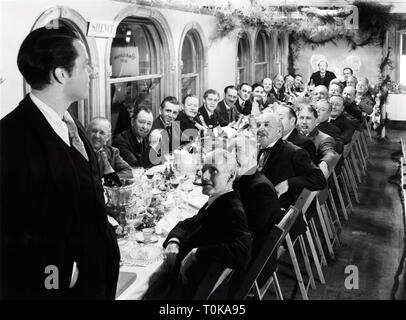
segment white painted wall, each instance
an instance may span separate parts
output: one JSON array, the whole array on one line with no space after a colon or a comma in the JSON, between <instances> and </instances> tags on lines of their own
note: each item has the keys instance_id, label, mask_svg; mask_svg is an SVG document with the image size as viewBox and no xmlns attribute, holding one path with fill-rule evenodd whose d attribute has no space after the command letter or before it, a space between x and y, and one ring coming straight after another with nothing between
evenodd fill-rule
<instances>
[{"instance_id":1,"label":"white painted wall","mask_svg":"<svg viewBox=\"0 0 406 320\"><path fill-rule=\"evenodd\" d=\"M48 9L60 5L68 7L76 11L87 21L91 19L104 20L114 20L123 9L130 7L129 3L107 0L0 0L0 76L7 79L0 87L0 119L15 108L24 95L23 88L23 80L18 70L16 62L17 54L22 41L30 31L41 14ZM228 37L216 41L212 41L216 28L215 18L210 16L166 9L159 9L167 21L173 38L175 53L175 61L171 61L171 65L175 65L175 72L178 76L178 68L180 41L185 26L194 21L200 25L203 31L208 50L207 63L207 88L212 88L222 92L224 87L235 82L235 66L237 42L236 37ZM99 100L98 105L93 107L99 115L105 115L106 97L106 59L107 39L95 38L99 61L98 66L100 81L100 86L98 94ZM170 94L177 96L178 92L178 85L176 84Z\"/></svg>"},{"instance_id":2,"label":"white painted wall","mask_svg":"<svg viewBox=\"0 0 406 320\"><path fill-rule=\"evenodd\" d=\"M355 76L359 75L367 77L371 83L375 83L378 81L379 71L379 66L382 56L382 48L370 45L352 50L345 41L336 41L336 45L332 43L328 43L323 46L319 46L314 49L309 46L302 46L295 66L298 70L298 73L302 74L304 78L308 80L313 72L318 70L315 61L317 61L317 57L325 57L329 64L329 70L334 72L338 78L343 78L342 72L343 68L347 66L353 68Z\"/></svg>"}]
</instances>

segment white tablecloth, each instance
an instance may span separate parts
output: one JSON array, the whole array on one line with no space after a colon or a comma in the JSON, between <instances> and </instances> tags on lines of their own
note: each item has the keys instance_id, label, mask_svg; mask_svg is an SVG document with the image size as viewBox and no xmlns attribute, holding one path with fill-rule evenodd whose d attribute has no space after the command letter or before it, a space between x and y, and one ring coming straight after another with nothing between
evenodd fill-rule
<instances>
[{"instance_id":1,"label":"white tablecloth","mask_svg":"<svg viewBox=\"0 0 406 320\"><path fill-rule=\"evenodd\" d=\"M120 273L135 273L137 278L115 299L119 300L140 300L148 288L148 283L151 276L159 267L162 263L162 259L161 259L145 267L137 266L122 266L120 269ZM209 198L201 193L201 187L196 187L189 195L189 207L185 210L180 210L176 208L172 209L164 218L168 220L168 226L163 226L159 225L159 232L163 231L164 232L156 244L161 246L167 234L176 223L177 221L182 220L197 213L198 209L202 207L207 200ZM124 246L127 241L119 241L120 251ZM118 290L122 291L119 287Z\"/></svg>"},{"instance_id":2,"label":"white tablecloth","mask_svg":"<svg viewBox=\"0 0 406 320\"><path fill-rule=\"evenodd\" d=\"M387 103L386 104L386 110L388 118L389 119L395 121L406 121L406 94L389 94Z\"/></svg>"}]
</instances>

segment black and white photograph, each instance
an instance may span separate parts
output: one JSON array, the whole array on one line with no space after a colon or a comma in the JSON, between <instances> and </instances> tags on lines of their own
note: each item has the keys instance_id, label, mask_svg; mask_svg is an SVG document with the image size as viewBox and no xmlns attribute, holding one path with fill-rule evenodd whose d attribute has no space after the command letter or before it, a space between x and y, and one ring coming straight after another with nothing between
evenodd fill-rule
<instances>
[{"instance_id":1,"label":"black and white photograph","mask_svg":"<svg viewBox=\"0 0 406 320\"><path fill-rule=\"evenodd\" d=\"M252 300L271 308L281 300L406 300L406 0L0 0L0 300L137 300L153 318L220 318L226 315L241 319L255 312Z\"/></svg>"}]
</instances>

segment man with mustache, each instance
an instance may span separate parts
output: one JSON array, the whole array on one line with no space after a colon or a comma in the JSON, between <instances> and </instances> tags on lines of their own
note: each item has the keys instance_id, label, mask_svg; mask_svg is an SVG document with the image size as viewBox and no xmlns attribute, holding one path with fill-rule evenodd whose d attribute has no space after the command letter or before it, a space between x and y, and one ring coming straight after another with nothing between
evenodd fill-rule
<instances>
[{"instance_id":1,"label":"man with mustache","mask_svg":"<svg viewBox=\"0 0 406 320\"><path fill-rule=\"evenodd\" d=\"M317 127L318 122L317 119L318 115L316 110L312 106L308 105L302 105L299 111L298 116L298 127L301 133L312 140L312 141L316 147L316 153L317 161L316 163L322 171L326 179L329 175L329 170L332 169L332 164L339 158L338 154L334 151L334 147L335 143L334 139L328 135L320 131Z\"/></svg>"},{"instance_id":2,"label":"man with mustache","mask_svg":"<svg viewBox=\"0 0 406 320\"><path fill-rule=\"evenodd\" d=\"M235 104L238 98L237 93L237 88L233 85L231 85L224 88L224 99L220 101L217 105L216 110L218 111L219 121L220 126L226 126L233 122L237 121L239 117L239 113L236 108Z\"/></svg>"},{"instance_id":3,"label":"man with mustache","mask_svg":"<svg viewBox=\"0 0 406 320\"><path fill-rule=\"evenodd\" d=\"M252 104L250 100L252 92L252 86L247 83L241 83L239 86L238 94L238 98L236 102L236 107L239 113L243 115L249 115L251 114L251 110Z\"/></svg>"},{"instance_id":4,"label":"man with mustache","mask_svg":"<svg viewBox=\"0 0 406 320\"><path fill-rule=\"evenodd\" d=\"M111 125L109 120L101 117L95 117L89 124L86 129L86 131L94 150L96 154L99 165L100 173L101 177L109 173L116 172L120 178L129 179L133 178L132 170L128 163L124 161L120 155L120 150L107 144L111 136Z\"/></svg>"},{"instance_id":5,"label":"man with mustache","mask_svg":"<svg viewBox=\"0 0 406 320\"><path fill-rule=\"evenodd\" d=\"M163 244L165 249L163 265L152 278L150 288L145 295L144 299L191 299L201 281L206 274L212 262L216 262L225 268L231 268L237 271L242 271L247 267L251 257L252 237L248 229L245 211L238 192L233 190L233 182L236 176L236 161L234 155L224 150L220 149L208 153L205 157L202 170L202 193L209 197L207 201L195 216L179 222L169 233Z\"/></svg>"},{"instance_id":6,"label":"man with mustache","mask_svg":"<svg viewBox=\"0 0 406 320\"><path fill-rule=\"evenodd\" d=\"M117 148L118 148L123 159L132 167L147 167L150 165L149 156L150 145L148 140L148 136L152 128L153 118L152 112L147 106L139 106L134 112L131 122L133 127L113 137L113 141L112 145Z\"/></svg>"},{"instance_id":7,"label":"man with mustache","mask_svg":"<svg viewBox=\"0 0 406 320\"><path fill-rule=\"evenodd\" d=\"M306 151L282 139L283 126L279 119L273 113L262 113L259 119L257 135L259 144L261 149L259 153L259 170L274 184L280 200L281 207L286 209L295 202L302 189L306 188L312 191L323 189L326 185L326 181L320 169L314 165Z\"/></svg>"}]
</instances>

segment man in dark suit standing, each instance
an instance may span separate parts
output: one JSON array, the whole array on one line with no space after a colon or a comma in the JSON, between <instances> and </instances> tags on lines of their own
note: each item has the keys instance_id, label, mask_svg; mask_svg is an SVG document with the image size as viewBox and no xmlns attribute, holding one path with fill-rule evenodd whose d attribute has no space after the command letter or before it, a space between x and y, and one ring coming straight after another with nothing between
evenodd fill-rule
<instances>
[{"instance_id":1,"label":"man in dark suit standing","mask_svg":"<svg viewBox=\"0 0 406 320\"><path fill-rule=\"evenodd\" d=\"M341 139L345 145L351 142L353 134L354 134L355 130L354 124L350 120L345 117L344 112L344 100L342 96L336 95L331 97L329 101L332 107L332 111L331 113L329 122L339 128L341 132Z\"/></svg>"},{"instance_id":2,"label":"man in dark suit standing","mask_svg":"<svg viewBox=\"0 0 406 320\"><path fill-rule=\"evenodd\" d=\"M57 29L40 28L33 31L23 41L18 54L17 63L20 71L32 90L13 111L1 120L1 184L1 269L0 278L1 298L6 299L115 299L120 256L114 232L107 220L105 204L96 156L82 126L66 111L71 104L87 97L89 90L89 81L91 69L85 47L78 35L65 28L61 27Z\"/></svg>"},{"instance_id":3,"label":"man in dark suit standing","mask_svg":"<svg viewBox=\"0 0 406 320\"><path fill-rule=\"evenodd\" d=\"M279 105L275 110L275 114L281 122L283 127L283 133L282 139L288 141L301 148L307 151L313 163L317 163L316 153L316 149L314 143L310 139L298 132L296 128L297 118L295 111L290 106L286 105Z\"/></svg>"},{"instance_id":4,"label":"man in dark suit standing","mask_svg":"<svg viewBox=\"0 0 406 320\"><path fill-rule=\"evenodd\" d=\"M248 227L253 237L253 256L255 256L260 249L266 237L269 233L273 225L278 224L282 216L279 200L275 189L271 182L262 173L257 170L257 140L255 136L245 135L238 135L231 139L229 145L229 151L235 153L238 165L237 173L237 177L233 185L234 190L239 191L240 195L245 211L247 217Z\"/></svg>"},{"instance_id":5,"label":"man in dark suit standing","mask_svg":"<svg viewBox=\"0 0 406 320\"><path fill-rule=\"evenodd\" d=\"M220 98L220 94L216 90L212 89L205 90L203 97L203 105L199 108L198 112L198 116L203 126L207 127L213 127L211 128L217 127L220 123L219 119L220 117L216 109Z\"/></svg>"},{"instance_id":6,"label":"man in dark suit standing","mask_svg":"<svg viewBox=\"0 0 406 320\"><path fill-rule=\"evenodd\" d=\"M323 189L326 185L326 181L321 170L313 164L307 152L289 142L282 139L283 128L281 123L275 115L267 112L262 114L259 118L259 125L257 133L259 145L261 149L259 153L258 166L260 171L274 184L280 200L281 207L286 209L291 205L293 205L304 187L312 191Z\"/></svg>"},{"instance_id":7,"label":"man in dark suit standing","mask_svg":"<svg viewBox=\"0 0 406 320\"><path fill-rule=\"evenodd\" d=\"M217 105L216 110L218 111L219 123L221 127L226 126L233 122L238 120L239 117L239 113L235 105L238 98L237 93L237 88L233 84L224 88L224 99L220 101Z\"/></svg>"},{"instance_id":8,"label":"man in dark suit standing","mask_svg":"<svg viewBox=\"0 0 406 320\"><path fill-rule=\"evenodd\" d=\"M142 167L146 168L150 165L149 154L150 146L148 136L151 130L153 121L153 115L151 110L145 106L140 106L135 111L131 122L133 127L113 137L113 146L118 148L124 160L132 167Z\"/></svg>"},{"instance_id":9,"label":"man in dark suit standing","mask_svg":"<svg viewBox=\"0 0 406 320\"><path fill-rule=\"evenodd\" d=\"M336 78L336 76L334 73L327 70L328 66L328 64L326 60L320 60L318 64L319 71L313 73L310 78L309 83L310 84L314 83L313 84L314 86L323 85L327 87L328 88L330 84L330 81Z\"/></svg>"},{"instance_id":10,"label":"man in dark suit standing","mask_svg":"<svg viewBox=\"0 0 406 320\"><path fill-rule=\"evenodd\" d=\"M231 268L237 271L243 271L247 266L251 257L252 237L248 230L246 216L238 192L233 190L233 184L236 174L236 158L226 150L216 150L206 155L202 170L202 192L209 197L207 201L195 216L179 222L169 233L163 244L165 251L165 259L162 267L154 277L160 282L161 287L156 283L146 294L145 298L152 299L191 299L199 284L213 262L218 262L223 268Z\"/></svg>"}]
</instances>

